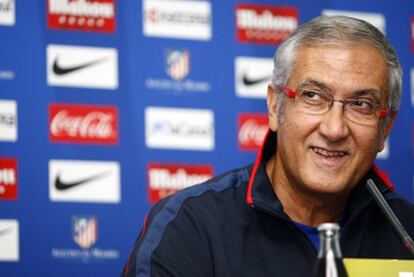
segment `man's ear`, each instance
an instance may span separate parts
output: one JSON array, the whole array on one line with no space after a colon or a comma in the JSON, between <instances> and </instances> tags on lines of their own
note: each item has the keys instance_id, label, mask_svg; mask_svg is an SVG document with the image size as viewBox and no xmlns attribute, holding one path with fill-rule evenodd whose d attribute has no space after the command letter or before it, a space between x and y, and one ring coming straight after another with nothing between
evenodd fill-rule
<instances>
[{"instance_id":1,"label":"man's ear","mask_svg":"<svg viewBox=\"0 0 414 277\"><path fill-rule=\"evenodd\" d=\"M276 111L277 103L277 92L276 92L274 87L270 84L268 85L267 96L268 115L269 119L269 128L276 133L278 125L277 110Z\"/></svg>"},{"instance_id":2,"label":"man's ear","mask_svg":"<svg viewBox=\"0 0 414 277\"><path fill-rule=\"evenodd\" d=\"M397 114L397 112L393 111L391 111L390 121L389 122L387 126L384 126L384 131L383 129L381 140L379 146L378 152L380 152L384 149L385 145L385 142L389 135L393 127Z\"/></svg>"}]
</instances>

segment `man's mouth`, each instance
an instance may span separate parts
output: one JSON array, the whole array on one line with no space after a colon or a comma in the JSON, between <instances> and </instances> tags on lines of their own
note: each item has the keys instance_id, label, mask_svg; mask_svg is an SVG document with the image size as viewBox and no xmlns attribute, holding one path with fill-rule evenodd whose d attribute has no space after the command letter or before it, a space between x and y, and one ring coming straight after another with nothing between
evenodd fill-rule
<instances>
[{"instance_id":1,"label":"man's mouth","mask_svg":"<svg viewBox=\"0 0 414 277\"><path fill-rule=\"evenodd\" d=\"M311 147L312 151L326 159L334 159L341 158L349 154L348 153L347 151L328 150L323 148L315 147Z\"/></svg>"}]
</instances>

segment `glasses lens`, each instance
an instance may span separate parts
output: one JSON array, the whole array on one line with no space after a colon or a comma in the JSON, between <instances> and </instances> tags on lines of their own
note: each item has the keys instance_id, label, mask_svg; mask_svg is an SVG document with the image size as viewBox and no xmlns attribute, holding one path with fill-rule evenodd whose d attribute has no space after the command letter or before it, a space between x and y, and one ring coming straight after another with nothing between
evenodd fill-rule
<instances>
[{"instance_id":1,"label":"glasses lens","mask_svg":"<svg viewBox=\"0 0 414 277\"><path fill-rule=\"evenodd\" d=\"M359 124L364 125L374 125L378 123L379 118L378 114L379 106L374 103L374 102L367 99L349 99L345 101L345 113L348 119Z\"/></svg>"},{"instance_id":2,"label":"glasses lens","mask_svg":"<svg viewBox=\"0 0 414 277\"><path fill-rule=\"evenodd\" d=\"M327 112L329 109L329 105L332 100L327 94L319 91L311 90L304 89L299 91L295 101L298 107L305 113L318 115Z\"/></svg>"},{"instance_id":3,"label":"glasses lens","mask_svg":"<svg viewBox=\"0 0 414 277\"><path fill-rule=\"evenodd\" d=\"M298 91L297 95L295 98L295 104L300 111L307 114L316 115L321 115L327 112L333 104L334 102L341 102L344 106L344 112L347 119L355 123L362 125L372 126L377 124L379 119L378 112L380 107L374 101L368 98L357 99L335 100L330 94L317 90L303 89Z\"/></svg>"}]
</instances>

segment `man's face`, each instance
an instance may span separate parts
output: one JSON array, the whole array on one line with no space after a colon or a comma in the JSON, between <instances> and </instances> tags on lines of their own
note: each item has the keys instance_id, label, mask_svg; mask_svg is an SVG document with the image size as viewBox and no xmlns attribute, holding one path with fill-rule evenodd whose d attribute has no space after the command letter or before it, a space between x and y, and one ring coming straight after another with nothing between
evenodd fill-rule
<instances>
[{"instance_id":1,"label":"man's face","mask_svg":"<svg viewBox=\"0 0 414 277\"><path fill-rule=\"evenodd\" d=\"M305 193L340 194L349 192L372 165L377 152L381 151L390 128L381 133L378 123L372 126L358 124L348 120L343 112L343 103L335 102L329 111L322 115L311 115L304 113L298 109L293 100L285 97L283 119L277 118L277 112L270 112L270 126L273 131L277 131L278 138L275 168L276 181L281 181ZM382 106L386 103L388 82L388 69L383 55L373 47L361 45L327 45L315 47L301 47L298 53L291 76L286 86L295 89L306 81L316 82L329 90L335 99L343 99L353 97L360 91L379 91ZM269 110L274 109L274 93L269 93Z\"/></svg>"}]
</instances>

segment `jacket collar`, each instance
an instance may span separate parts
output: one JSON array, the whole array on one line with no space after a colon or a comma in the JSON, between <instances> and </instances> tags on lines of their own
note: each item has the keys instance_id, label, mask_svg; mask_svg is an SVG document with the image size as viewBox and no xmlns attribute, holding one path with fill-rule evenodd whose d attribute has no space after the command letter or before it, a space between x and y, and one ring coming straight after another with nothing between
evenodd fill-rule
<instances>
[{"instance_id":1,"label":"jacket collar","mask_svg":"<svg viewBox=\"0 0 414 277\"><path fill-rule=\"evenodd\" d=\"M271 214L287 218L289 217L283 212L282 205L273 190L271 182L266 172L266 163L274 154L276 150L277 133L270 130L268 130L263 143L259 151L251 173L248 185L246 197L246 201L248 205L253 206ZM394 190L395 188L380 169L374 164L371 168L352 191L347 206L347 217L349 218L354 216L368 204L372 199L372 198L365 185L366 181L370 178L372 178L374 182L382 193Z\"/></svg>"}]
</instances>

